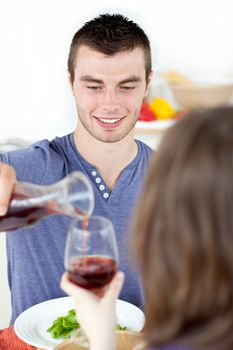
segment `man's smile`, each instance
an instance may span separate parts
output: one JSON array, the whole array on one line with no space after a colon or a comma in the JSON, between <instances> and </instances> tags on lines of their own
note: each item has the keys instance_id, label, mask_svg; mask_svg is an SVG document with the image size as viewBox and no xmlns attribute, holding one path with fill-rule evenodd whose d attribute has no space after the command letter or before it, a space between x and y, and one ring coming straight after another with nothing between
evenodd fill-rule
<instances>
[{"instance_id":1,"label":"man's smile","mask_svg":"<svg viewBox=\"0 0 233 350\"><path fill-rule=\"evenodd\" d=\"M108 118L93 116L97 121L100 126L107 128L113 128L119 126L125 117L117 118Z\"/></svg>"}]
</instances>

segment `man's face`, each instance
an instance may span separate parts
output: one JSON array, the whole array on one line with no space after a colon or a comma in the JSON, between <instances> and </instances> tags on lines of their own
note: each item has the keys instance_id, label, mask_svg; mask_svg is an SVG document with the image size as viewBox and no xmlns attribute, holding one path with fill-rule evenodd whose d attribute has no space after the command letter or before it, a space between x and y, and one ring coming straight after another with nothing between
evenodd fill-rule
<instances>
[{"instance_id":1,"label":"man's face","mask_svg":"<svg viewBox=\"0 0 233 350\"><path fill-rule=\"evenodd\" d=\"M144 54L141 48L117 54L111 57L105 55L99 52L91 50L88 46L82 45L78 50L75 67L75 75L72 87L76 103L79 118L82 125L91 136L103 142L117 142L124 138L133 129L138 117L143 99L147 93L147 84L145 76L145 65Z\"/></svg>"}]
</instances>

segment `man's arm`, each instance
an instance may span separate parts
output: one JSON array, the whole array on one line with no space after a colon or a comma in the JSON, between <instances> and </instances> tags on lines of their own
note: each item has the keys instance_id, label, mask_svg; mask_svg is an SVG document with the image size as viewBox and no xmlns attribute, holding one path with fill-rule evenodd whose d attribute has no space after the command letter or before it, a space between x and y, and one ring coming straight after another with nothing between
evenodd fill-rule
<instances>
[{"instance_id":1,"label":"man's arm","mask_svg":"<svg viewBox=\"0 0 233 350\"><path fill-rule=\"evenodd\" d=\"M16 180L16 175L15 171L13 167L4 163L0 163L0 216L2 216L6 214L11 196Z\"/></svg>"}]
</instances>

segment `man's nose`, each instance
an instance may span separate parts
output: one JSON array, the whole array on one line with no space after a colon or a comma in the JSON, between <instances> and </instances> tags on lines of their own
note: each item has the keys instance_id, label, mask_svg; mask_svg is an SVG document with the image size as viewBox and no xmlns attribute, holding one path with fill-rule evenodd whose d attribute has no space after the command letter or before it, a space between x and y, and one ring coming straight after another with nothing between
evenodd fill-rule
<instances>
[{"instance_id":1,"label":"man's nose","mask_svg":"<svg viewBox=\"0 0 233 350\"><path fill-rule=\"evenodd\" d=\"M112 89L107 89L104 91L103 98L103 103L109 105L115 104L117 103L117 99L116 92Z\"/></svg>"}]
</instances>

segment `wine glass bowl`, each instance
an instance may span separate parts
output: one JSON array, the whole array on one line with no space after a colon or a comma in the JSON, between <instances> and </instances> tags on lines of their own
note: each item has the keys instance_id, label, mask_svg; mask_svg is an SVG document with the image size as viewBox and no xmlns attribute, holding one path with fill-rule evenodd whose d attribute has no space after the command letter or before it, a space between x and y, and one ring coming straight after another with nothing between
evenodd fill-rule
<instances>
[{"instance_id":1,"label":"wine glass bowl","mask_svg":"<svg viewBox=\"0 0 233 350\"><path fill-rule=\"evenodd\" d=\"M118 251L114 228L110 220L100 216L93 216L87 220L83 220L79 218L73 220L70 226L65 249L65 268L69 275L69 280L83 288L91 290L97 290L102 288L109 284L116 273L118 266Z\"/></svg>"}]
</instances>

